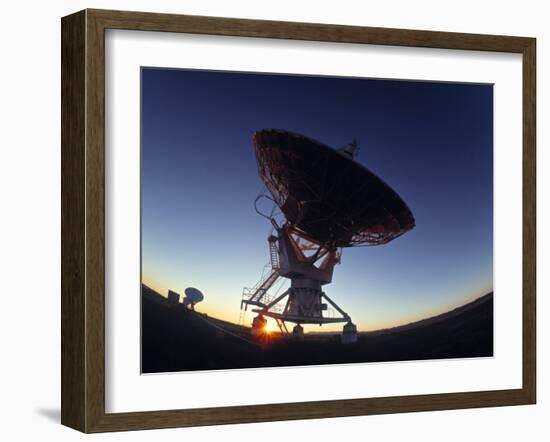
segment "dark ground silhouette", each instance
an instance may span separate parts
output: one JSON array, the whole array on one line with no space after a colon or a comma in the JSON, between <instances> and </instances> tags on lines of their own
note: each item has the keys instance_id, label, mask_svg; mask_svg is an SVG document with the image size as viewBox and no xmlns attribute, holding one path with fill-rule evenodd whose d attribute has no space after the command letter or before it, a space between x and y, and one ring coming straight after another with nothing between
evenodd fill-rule
<instances>
[{"instance_id":1,"label":"dark ground silhouette","mask_svg":"<svg viewBox=\"0 0 550 442\"><path fill-rule=\"evenodd\" d=\"M165 298L144 285L142 292L142 373L149 373L198 370L329 364L475 357L488 357L493 355L493 293L486 295L473 302L445 314L396 328L359 334L358 343L350 345L341 345L339 335L330 333L308 334L302 343L272 334L269 343L258 344L251 341L247 328L223 321L186 309L182 304L170 305Z\"/></svg>"}]
</instances>

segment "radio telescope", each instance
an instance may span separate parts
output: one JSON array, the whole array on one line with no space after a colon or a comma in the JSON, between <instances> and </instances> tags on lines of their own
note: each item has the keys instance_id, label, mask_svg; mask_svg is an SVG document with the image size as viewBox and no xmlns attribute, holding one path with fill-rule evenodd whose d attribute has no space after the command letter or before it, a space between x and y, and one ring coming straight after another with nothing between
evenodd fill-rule
<instances>
[{"instance_id":1,"label":"radio telescope","mask_svg":"<svg viewBox=\"0 0 550 442\"><path fill-rule=\"evenodd\" d=\"M287 323L294 323L293 334L297 337L303 337L303 324L345 323L341 342L348 343L357 341L357 330L349 315L323 291L323 287L332 281L334 266L340 262L342 249L346 247L383 245L397 238L415 227L415 220L410 210L400 196L383 181L357 161L358 146L355 142L337 150L305 136L277 129L265 129L254 133L253 138L259 176L271 194L270 198L278 207L284 219L277 221L273 215L264 215L257 208L258 197L255 202L257 212L268 218L273 226L275 232L268 237L271 271L253 288L244 290L240 310L250 307L259 315L254 319L252 333L257 334L256 328L265 325L265 317L274 318L282 332L288 333ZM268 292L280 278L290 279L290 288L280 295L272 296Z\"/></svg>"},{"instance_id":2,"label":"radio telescope","mask_svg":"<svg viewBox=\"0 0 550 442\"><path fill-rule=\"evenodd\" d=\"M185 289L184 294L185 292L185 297L183 300L183 304L187 307L191 308L193 311L196 304L200 302L204 300L204 296L201 291L197 289L192 287L189 287Z\"/></svg>"}]
</instances>

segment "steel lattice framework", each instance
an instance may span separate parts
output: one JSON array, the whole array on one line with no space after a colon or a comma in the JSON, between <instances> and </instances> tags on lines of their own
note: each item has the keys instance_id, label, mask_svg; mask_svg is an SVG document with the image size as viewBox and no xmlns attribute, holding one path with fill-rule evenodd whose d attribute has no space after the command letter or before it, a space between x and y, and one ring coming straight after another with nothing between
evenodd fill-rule
<instances>
[{"instance_id":1,"label":"steel lattice framework","mask_svg":"<svg viewBox=\"0 0 550 442\"><path fill-rule=\"evenodd\" d=\"M344 322L342 343L353 343L357 341L357 329L350 316L325 293L323 286L331 283L334 267L340 262L341 248L364 245L370 246L386 244L415 227L415 220L410 210L397 193L369 170L355 160L358 146L355 142L340 150L336 150L305 136L277 129L265 129L255 133L253 139L259 175L284 217L282 226L274 219L273 212L268 216L255 209L271 221L276 233L268 238L272 268L271 273L259 282L254 289L244 291L240 307L245 310L250 305L258 315L252 323L252 333L259 335L266 322L265 316L275 319L283 332L287 331L286 322L295 323L293 334L297 337L303 336L302 324L321 324ZM291 287L280 295L272 297L267 293L280 276L291 280ZM337 315L329 315L329 306L335 310Z\"/></svg>"}]
</instances>

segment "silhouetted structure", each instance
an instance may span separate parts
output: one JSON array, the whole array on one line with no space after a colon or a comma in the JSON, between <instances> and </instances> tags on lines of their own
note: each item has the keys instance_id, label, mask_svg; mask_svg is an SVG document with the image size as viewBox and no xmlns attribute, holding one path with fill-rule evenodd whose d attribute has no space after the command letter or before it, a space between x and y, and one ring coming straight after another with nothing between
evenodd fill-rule
<instances>
[{"instance_id":1,"label":"silhouetted structure","mask_svg":"<svg viewBox=\"0 0 550 442\"><path fill-rule=\"evenodd\" d=\"M203 301L204 297L203 293L199 290L195 288L191 287L189 287L185 289L185 297L183 301L183 303L187 308L188 306L191 310L195 310L195 304L196 304Z\"/></svg>"},{"instance_id":2,"label":"silhouetted structure","mask_svg":"<svg viewBox=\"0 0 550 442\"><path fill-rule=\"evenodd\" d=\"M241 309L251 304L259 315L274 318L282 331L287 332L286 322L295 323L294 332L299 337L303 331L301 324L311 323L318 324L344 322L342 342L352 343L357 341L356 328L348 315L321 288L332 281L334 266L339 263L343 247L386 244L415 227L415 221L411 211L395 191L365 167L357 162L358 145L356 140L338 151L303 135L275 129L265 129L255 133L253 138L259 175L272 196L261 195L256 202L263 196L271 199L280 209L285 219L279 224L272 214L267 216L276 232L268 238L272 271L253 288L244 290ZM280 296L271 297L267 292L281 276L290 279L291 287Z\"/></svg>"},{"instance_id":3,"label":"silhouetted structure","mask_svg":"<svg viewBox=\"0 0 550 442\"><path fill-rule=\"evenodd\" d=\"M171 304L178 304L180 301L180 294L177 293L177 292L170 290L168 292L168 302Z\"/></svg>"}]
</instances>

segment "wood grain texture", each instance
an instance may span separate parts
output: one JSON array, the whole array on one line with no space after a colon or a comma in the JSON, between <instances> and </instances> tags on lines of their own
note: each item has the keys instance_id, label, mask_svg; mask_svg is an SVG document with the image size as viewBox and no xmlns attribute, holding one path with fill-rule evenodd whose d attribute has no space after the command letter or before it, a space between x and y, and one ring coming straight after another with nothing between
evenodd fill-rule
<instances>
[{"instance_id":1,"label":"wood grain texture","mask_svg":"<svg viewBox=\"0 0 550 442\"><path fill-rule=\"evenodd\" d=\"M122 29L165 32L178 32L202 34L285 39L400 46L509 52L521 52L530 39L523 37L489 35L398 29L291 22L180 15L119 11L88 10L94 18L101 21L106 29Z\"/></svg>"},{"instance_id":2,"label":"wood grain texture","mask_svg":"<svg viewBox=\"0 0 550 442\"><path fill-rule=\"evenodd\" d=\"M62 423L85 432L115 431L313 418L527 404L534 403L536 396L535 252L536 230L535 126L536 122L535 87L535 40L531 38L298 23L99 10L85 10L62 19ZM523 57L523 312L523 385L522 389L311 402L112 414L105 414L105 119L105 59L104 34L106 29L119 29L303 40L521 53Z\"/></svg>"},{"instance_id":3,"label":"wood grain texture","mask_svg":"<svg viewBox=\"0 0 550 442\"><path fill-rule=\"evenodd\" d=\"M213 408L111 414L107 414L92 431L97 432L139 430L158 428L165 428L273 421L326 418L337 417L442 410L529 404L522 389L512 390L406 396L345 400L324 401Z\"/></svg>"},{"instance_id":4,"label":"wood grain texture","mask_svg":"<svg viewBox=\"0 0 550 442\"><path fill-rule=\"evenodd\" d=\"M531 39L523 50L523 388L528 396L531 404L536 402L536 39Z\"/></svg>"},{"instance_id":5,"label":"wood grain texture","mask_svg":"<svg viewBox=\"0 0 550 442\"><path fill-rule=\"evenodd\" d=\"M104 28L101 22L90 17L90 13L86 11L87 18L86 23L86 101L87 105L86 122L86 202L87 206L86 217L86 324L86 401L86 431L90 431L98 425L105 413L105 92L104 75L105 69Z\"/></svg>"},{"instance_id":6,"label":"wood grain texture","mask_svg":"<svg viewBox=\"0 0 550 442\"><path fill-rule=\"evenodd\" d=\"M83 50L85 38L85 12L79 12L63 19L62 30L62 97L62 128L61 135L62 145L61 168L61 225L62 241L61 254L62 258L61 269L61 314L62 322L61 345L62 354L61 369L62 378L61 423L82 430L84 426L85 408L85 324L84 320L85 308L85 196L84 192L85 166L84 152L85 148L85 63Z\"/></svg>"}]
</instances>

